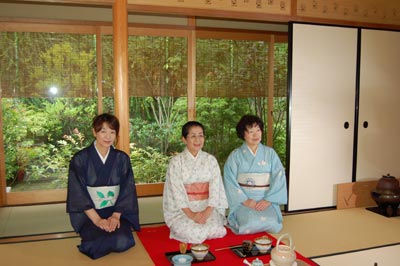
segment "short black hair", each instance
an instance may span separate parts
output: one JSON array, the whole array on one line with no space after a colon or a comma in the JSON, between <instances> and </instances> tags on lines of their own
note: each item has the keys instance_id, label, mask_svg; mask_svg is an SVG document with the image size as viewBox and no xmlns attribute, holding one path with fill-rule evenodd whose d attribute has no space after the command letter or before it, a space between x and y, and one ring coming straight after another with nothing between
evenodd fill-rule
<instances>
[{"instance_id":1,"label":"short black hair","mask_svg":"<svg viewBox=\"0 0 400 266\"><path fill-rule=\"evenodd\" d=\"M182 138L183 136L186 140L186 138L189 133L190 128L196 126L201 127L203 131L203 134L205 134L205 130L203 125L200 122L196 121L189 121L183 125L182 128Z\"/></svg>"},{"instance_id":2,"label":"short black hair","mask_svg":"<svg viewBox=\"0 0 400 266\"><path fill-rule=\"evenodd\" d=\"M237 125L236 127L236 131L237 135L240 139L244 140L244 135L247 130L257 124L263 133L264 124L262 120L262 119L257 116L253 115L244 115L240 120Z\"/></svg>"},{"instance_id":3,"label":"short black hair","mask_svg":"<svg viewBox=\"0 0 400 266\"><path fill-rule=\"evenodd\" d=\"M116 136L118 136L120 126L119 121L117 117L111 114L106 113L102 113L104 114L97 115L93 120L92 126L95 132L99 132L102 129L103 123L107 123L110 128L116 131Z\"/></svg>"}]
</instances>

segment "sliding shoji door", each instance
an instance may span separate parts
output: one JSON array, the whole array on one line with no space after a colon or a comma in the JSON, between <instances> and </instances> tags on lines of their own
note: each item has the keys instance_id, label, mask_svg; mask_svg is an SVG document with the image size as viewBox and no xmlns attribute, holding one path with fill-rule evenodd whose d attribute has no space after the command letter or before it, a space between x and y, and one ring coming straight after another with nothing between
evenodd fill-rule
<instances>
[{"instance_id":1,"label":"sliding shoji door","mask_svg":"<svg viewBox=\"0 0 400 266\"><path fill-rule=\"evenodd\" d=\"M400 178L400 109L399 105L400 101L400 32L396 31L373 30L363 29L361 33L360 87L360 99L358 135L357 170L356 180L377 179L388 173L396 177Z\"/></svg>"},{"instance_id":2,"label":"sliding shoji door","mask_svg":"<svg viewBox=\"0 0 400 266\"><path fill-rule=\"evenodd\" d=\"M327 207L336 205L336 191L335 184L352 182L353 148L355 111L357 55L357 29L353 28L293 23L291 27L291 39L289 55L289 87L288 164L288 183L289 199L287 207L288 211Z\"/></svg>"}]
</instances>

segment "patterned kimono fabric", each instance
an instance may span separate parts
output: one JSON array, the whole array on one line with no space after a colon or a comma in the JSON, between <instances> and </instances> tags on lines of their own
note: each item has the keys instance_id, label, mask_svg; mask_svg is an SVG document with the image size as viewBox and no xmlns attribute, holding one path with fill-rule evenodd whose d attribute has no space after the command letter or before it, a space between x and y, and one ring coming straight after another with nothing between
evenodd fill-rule
<instances>
[{"instance_id":1,"label":"patterned kimono fabric","mask_svg":"<svg viewBox=\"0 0 400 266\"><path fill-rule=\"evenodd\" d=\"M225 236L227 232L225 227L226 223L225 212L228 205L223 184L219 166L215 157L205 152L200 151L195 158L186 148L185 150L171 159L167 170L163 196L163 209L165 221L170 230L170 238L187 243L201 243L207 239L218 238ZM214 207L213 212L205 224L199 224L188 218L182 210L184 208L189 208L195 212L204 210L208 206Z\"/></svg>"},{"instance_id":2,"label":"patterned kimono fabric","mask_svg":"<svg viewBox=\"0 0 400 266\"><path fill-rule=\"evenodd\" d=\"M287 193L285 172L282 164L276 152L271 148L260 143L255 154L252 153L248 146L244 143L242 146L232 151L225 164L224 169L224 180L225 188L229 205L228 225L235 234L248 234L265 231L272 233L278 233L282 228L282 215L280 209L280 204L286 204L287 200ZM256 201L265 200L271 202L271 206L261 212L247 207L241 203L248 199L252 199Z\"/></svg>"},{"instance_id":3,"label":"patterned kimono fabric","mask_svg":"<svg viewBox=\"0 0 400 266\"><path fill-rule=\"evenodd\" d=\"M138 204L136 190L133 177L133 173L130 162L129 157L124 153L111 147L109 154L105 163L103 163L96 150L93 144L76 154L71 161L69 171L67 206L67 211L70 216L71 223L75 231L79 233L81 238L81 243L78 247L80 251L93 259L100 258L112 252L121 252L126 250L135 245L132 230L140 230L138 215ZM105 219L111 216L113 212L121 212L120 227L113 232L107 232L97 227L86 215L83 211L94 208L99 215Z\"/></svg>"}]
</instances>

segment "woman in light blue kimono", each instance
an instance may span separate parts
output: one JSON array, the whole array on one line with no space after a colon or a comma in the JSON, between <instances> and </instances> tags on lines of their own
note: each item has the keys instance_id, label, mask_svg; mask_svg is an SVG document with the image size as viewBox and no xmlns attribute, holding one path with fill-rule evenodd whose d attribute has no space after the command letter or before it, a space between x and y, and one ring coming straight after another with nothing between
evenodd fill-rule
<instances>
[{"instance_id":1,"label":"woman in light blue kimono","mask_svg":"<svg viewBox=\"0 0 400 266\"><path fill-rule=\"evenodd\" d=\"M273 149L262 144L263 122L259 117L251 115L246 115L241 118L236 127L237 134L244 142L242 146L232 151L227 160L224 166L224 183L229 205L228 224L232 231L236 234L249 234L266 231L272 233L278 233L282 228L282 215L280 209L280 205L287 203L287 192L285 170L277 154Z\"/></svg>"}]
</instances>

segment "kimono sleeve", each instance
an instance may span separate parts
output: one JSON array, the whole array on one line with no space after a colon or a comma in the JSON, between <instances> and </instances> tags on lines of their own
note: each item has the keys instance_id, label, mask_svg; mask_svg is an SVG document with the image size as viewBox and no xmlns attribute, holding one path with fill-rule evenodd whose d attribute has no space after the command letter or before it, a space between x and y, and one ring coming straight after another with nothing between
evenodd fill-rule
<instances>
[{"instance_id":1,"label":"kimono sleeve","mask_svg":"<svg viewBox=\"0 0 400 266\"><path fill-rule=\"evenodd\" d=\"M130 162L130 158L124 153L120 151L118 160L119 162L118 166L121 170L120 175L120 190L119 195L114 207L114 212L120 212L122 216L130 222L135 230L138 231L140 230L139 219L139 208L136 188L134 180L134 175L132 167Z\"/></svg>"},{"instance_id":2,"label":"kimono sleeve","mask_svg":"<svg viewBox=\"0 0 400 266\"><path fill-rule=\"evenodd\" d=\"M237 149L231 153L226 162L224 166L224 183L226 194L228 201L231 214L240 206L242 202L246 201L248 198L239 185L237 179L239 168L239 163L240 157L239 159Z\"/></svg>"},{"instance_id":3,"label":"kimono sleeve","mask_svg":"<svg viewBox=\"0 0 400 266\"><path fill-rule=\"evenodd\" d=\"M265 199L270 202L278 205L287 204L287 192L286 179L285 170L281 162L279 157L273 149L269 149L269 159L271 162L271 170L270 185L270 189L266 193Z\"/></svg>"},{"instance_id":4,"label":"kimono sleeve","mask_svg":"<svg viewBox=\"0 0 400 266\"><path fill-rule=\"evenodd\" d=\"M209 191L210 193L209 202L209 206L213 206L211 207L226 209L228 206L226 195L223 182L222 179L220 169L217 161L215 157L211 156L209 156L210 170L212 177L210 183L210 187Z\"/></svg>"},{"instance_id":5,"label":"kimono sleeve","mask_svg":"<svg viewBox=\"0 0 400 266\"><path fill-rule=\"evenodd\" d=\"M182 164L181 157L177 155L177 157L172 158L168 166L164 190L164 211L169 212L173 212L179 210L183 208L188 208L189 206L187 194L185 189L183 183L181 175Z\"/></svg>"},{"instance_id":6,"label":"kimono sleeve","mask_svg":"<svg viewBox=\"0 0 400 266\"><path fill-rule=\"evenodd\" d=\"M84 211L95 207L91 200L86 188L85 180L82 174L82 168L85 163L85 156L82 152L79 156L74 156L70 162L68 176L67 203L67 212L69 213L72 226L77 233L83 224L87 221L87 217Z\"/></svg>"}]
</instances>

